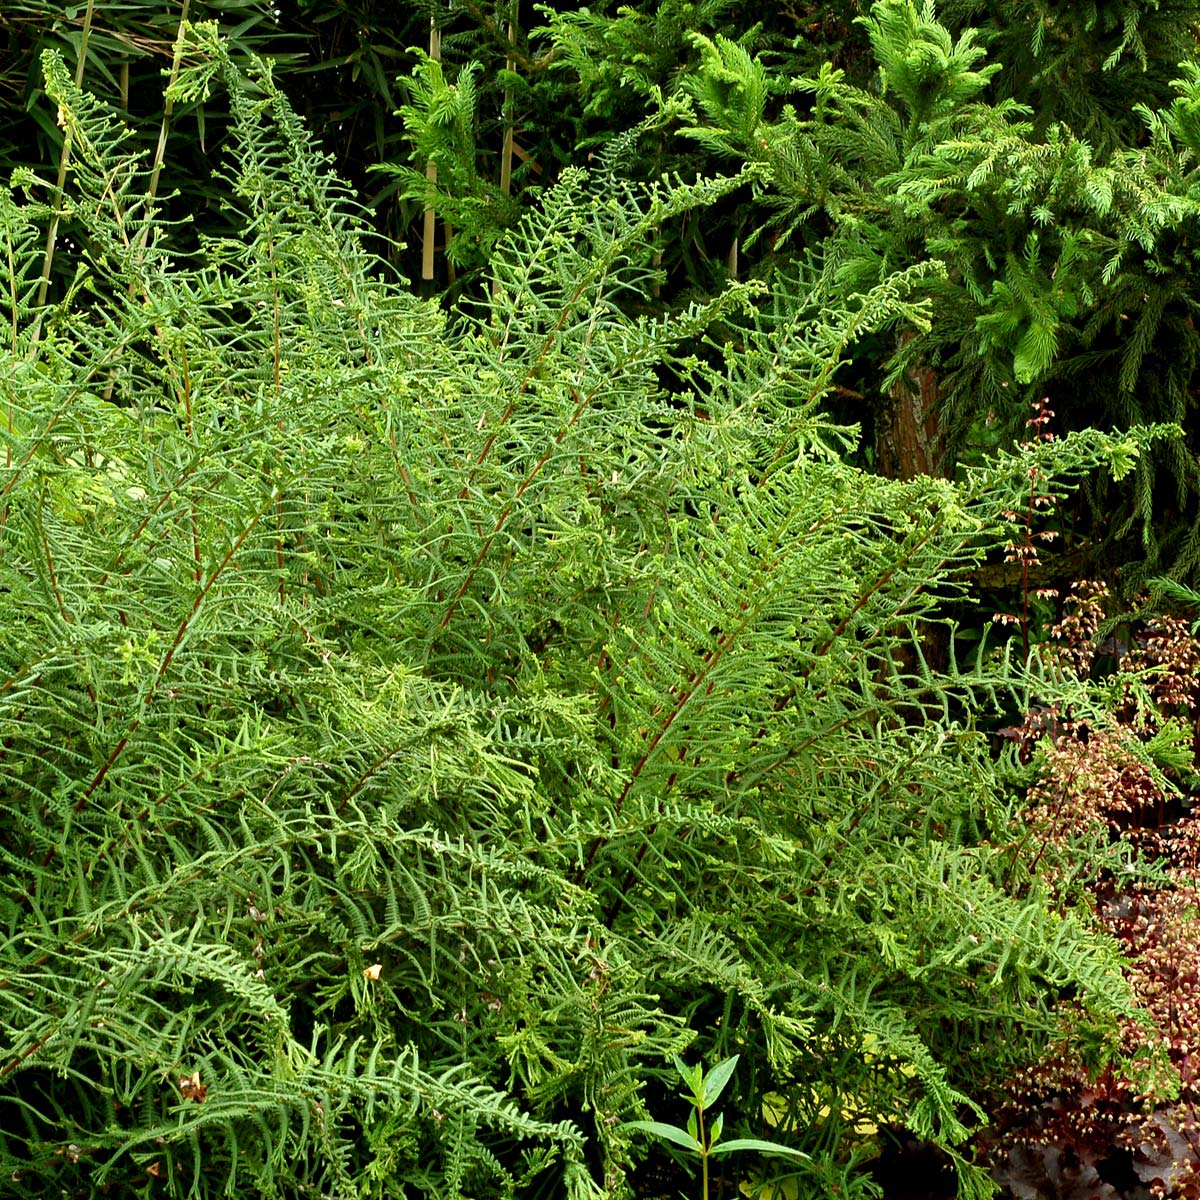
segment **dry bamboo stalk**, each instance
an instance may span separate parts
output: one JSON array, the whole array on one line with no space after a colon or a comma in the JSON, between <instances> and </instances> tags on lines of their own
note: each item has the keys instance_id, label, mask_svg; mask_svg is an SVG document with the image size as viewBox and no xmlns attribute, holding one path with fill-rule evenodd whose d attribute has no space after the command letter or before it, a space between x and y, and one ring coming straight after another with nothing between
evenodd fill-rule
<instances>
[{"instance_id":1,"label":"dry bamboo stalk","mask_svg":"<svg viewBox=\"0 0 1200 1200\"><path fill-rule=\"evenodd\" d=\"M504 131L500 175L500 188L503 194L507 195L511 194L511 183L514 137L514 124L511 111L513 98L511 88L506 88L504 99ZM515 24L510 21L508 28L508 37L511 48L515 38ZM510 55L506 60L506 68L510 73L516 69L516 61Z\"/></svg>"},{"instance_id":2,"label":"dry bamboo stalk","mask_svg":"<svg viewBox=\"0 0 1200 1200\"><path fill-rule=\"evenodd\" d=\"M424 210L422 253L422 281L430 281L434 280L434 257L436 230L436 213L431 205ZM430 29L429 54L433 61L441 61L441 40L440 33L431 17ZM426 177L431 183L437 180L437 165L430 160L426 169Z\"/></svg>"},{"instance_id":3,"label":"dry bamboo stalk","mask_svg":"<svg viewBox=\"0 0 1200 1200\"><path fill-rule=\"evenodd\" d=\"M42 273L36 302L39 309L46 303L59 224L59 214L61 209L71 148L70 131L64 127L64 138L55 191L55 209L48 234ZM95 0L88 0L82 29L75 82L77 88L81 90L85 71L86 53L94 16ZM33 335L34 342L40 339L41 322L39 316Z\"/></svg>"},{"instance_id":4,"label":"dry bamboo stalk","mask_svg":"<svg viewBox=\"0 0 1200 1200\"><path fill-rule=\"evenodd\" d=\"M511 88L505 88L503 105L503 123L504 127L499 184L501 192L506 196L511 194L511 182L514 140L514 126L511 109L513 96ZM515 37L515 23L511 20L508 25L508 39L511 48ZM493 279L492 286L493 298L498 297L500 290L499 279ZM515 71L516 63L511 55L506 58L506 70Z\"/></svg>"},{"instance_id":5,"label":"dry bamboo stalk","mask_svg":"<svg viewBox=\"0 0 1200 1200\"><path fill-rule=\"evenodd\" d=\"M164 112L152 165L152 172L148 190L148 201L154 201L165 155L166 142L174 105L173 98L168 94L164 101ZM183 0L168 85L168 92L178 79L182 60L183 44L190 7L190 0ZM149 234L149 224L144 231L146 239Z\"/></svg>"}]
</instances>

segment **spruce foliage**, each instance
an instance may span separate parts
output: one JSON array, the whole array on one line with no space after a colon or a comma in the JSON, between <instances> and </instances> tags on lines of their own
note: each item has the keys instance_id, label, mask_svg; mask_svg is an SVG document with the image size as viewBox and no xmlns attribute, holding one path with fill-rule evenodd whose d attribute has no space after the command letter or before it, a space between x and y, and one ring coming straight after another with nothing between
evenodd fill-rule
<instances>
[{"instance_id":1,"label":"spruce foliage","mask_svg":"<svg viewBox=\"0 0 1200 1200\"><path fill-rule=\"evenodd\" d=\"M1048 894L1023 863L1022 817L976 714L1060 686L999 654L937 672L921 658L922 631L1005 533L1031 479L1130 471L1150 434L1045 441L954 482L874 479L841 461L857 433L823 418L818 404L858 337L928 323L924 264L848 292L832 268L782 276L770 295L744 284L668 316L628 315L653 285L657 230L743 185L744 176L632 186L616 146L589 172L569 170L496 245L487 301L449 314L415 297L363 248L369 234L263 64L242 76L211 26L196 27L173 94L182 102L225 96L232 133L220 179L238 235L206 237L193 257L168 253L170 229L147 196L151 164L129 150L128 133L47 54L46 87L75 146L62 206L86 232L69 296L38 309L37 282L52 184L26 171L0 197L6 325L1 369L5 458L0 497L0 858L0 1174L10 1195L125 1193L181 1196L628 1196L627 1173L650 1149L621 1126L656 1102L672 1056L739 1059L736 1135L785 1141L812 1156L793 1170L805 1189L870 1187L844 1169L860 1153L864 1123L901 1125L953 1154L965 1196L990 1187L958 1151L983 1113L973 1098L984 1072L1026 1062L1062 1027L1054 998L1075 995L1079 1038L1099 1059L1131 1005L1114 943L1070 893ZM1108 862L1100 845L1080 870Z\"/></svg>"},{"instance_id":2,"label":"spruce foliage","mask_svg":"<svg viewBox=\"0 0 1200 1200\"><path fill-rule=\"evenodd\" d=\"M1165 420L1193 429L1195 419L1192 380L1197 354L1191 282L1196 205L1193 122L1199 84L1194 60L1158 73L1142 92L1126 92L1126 110L1138 124L1119 138L1083 121L1078 128L1044 121L1045 110L1030 106L1037 90L1004 94L1005 66L970 27L954 34L929 1L879 0L860 21L878 69L874 82L856 81L829 63L792 82L794 100L775 115L764 100L780 87L765 66L728 39L701 39L704 69L685 84L695 102L695 119L687 134L715 153L757 166L767 187L757 239L836 262L844 287L861 288L913 262L939 262L946 269L929 290L935 314L928 328L897 339L874 373L864 367L867 391L885 398L921 371L936 381L940 461L933 466L949 472L997 437L983 433L985 423L1016 439L1031 401L1049 395L1068 427L1125 428ZM1200 563L1194 516L1200 499L1200 468L1187 440L1175 440L1142 461L1121 499L1101 483L1093 495L1094 511L1111 515L1109 558L1133 559L1123 587L1131 590L1157 568L1188 576ZM1124 5L1082 7L1090 22L1110 36L1109 67L1129 84L1124 57L1144 58L1148 39L1161 41L1170 22L1196 54L1176 5L1160 20ZM886 405L876 405L876 425L887 429ZM1048 15L1043 25L1057 42L1061 31Z\"/></svg>"}]
</instances>

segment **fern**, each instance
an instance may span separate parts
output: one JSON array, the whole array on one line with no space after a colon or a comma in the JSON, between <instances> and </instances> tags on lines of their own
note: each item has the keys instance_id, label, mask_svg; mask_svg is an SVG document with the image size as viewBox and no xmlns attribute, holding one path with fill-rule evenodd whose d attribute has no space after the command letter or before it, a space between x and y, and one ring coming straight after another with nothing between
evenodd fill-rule
<instances>
[{"instance_id":1,"label":"fern","mask_svg":"<svg viewBox=\"0 0 1200 1200\"><path fill-rule=\"evenodd\" d=\"M886 272L865 292L840 288L837 259L658 317L628 313L654 284L657 230L741 186L744 176L633 187L610 154L595 173L569 171L498 240L487 301L447 313L410 295L364 249L367 232L262 65L243 79L209 27L191 31L180 94L228 95L234 132L220 176L243 230L172 258L121 129L48 58L46 86L82 145L64 202L84 231L76 292L50 309L32 303L44 205L0 197L13 337L4 339L5 468L0 529L0 852L7 870L0 905L0 1168L13 1195L158 1187L172 1195L514 1195L538 1188L579 1198L624 1196L637 1151L623 1133L673 1053L744 1054L740 1123L753 1135L770 1096L811 1119L782 1131L831 1174L862 1155L852 1105L945 1145L978 1190L961 1144L977 1118L978 1046L1000 1044L994 1068L1028 1061L1060 1027L1052 996L1073 989L1098 1040L1131 1010L1113 951L1082 906L1061 915L1038 889L1009 886L1014 826L978 715L1009 694L1053 696L1062 686L1003 656L940 672L920 655L920 626L946 616L969 571L1000 543L1032 469L1068 481L1106 466L1121 474L1158 433L1077 436L1001 459L960 482L876 480L841 461L855 431L827 421L818 406L855 338L929 318L918 289L937 271Z\"/></svg>"}]
</instances>

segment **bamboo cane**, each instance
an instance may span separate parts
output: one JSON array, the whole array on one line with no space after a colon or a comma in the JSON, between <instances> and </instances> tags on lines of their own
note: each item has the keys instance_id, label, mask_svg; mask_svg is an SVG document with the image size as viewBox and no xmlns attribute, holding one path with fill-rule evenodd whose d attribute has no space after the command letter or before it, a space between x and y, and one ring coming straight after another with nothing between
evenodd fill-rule
<instances>
[{"instance_id":1,"label":"bamboo cane","mask_svg":"<svg viewBox=\"0 0 1200 1200\"><path fill-rule=\"evenodd\" d=\"M71 148L71 136L69 128L64 126L64 137L56 184L54 210L48 233L42 273L36 303L39 310L45 303L48 291L60 219L60 215ZM75 81L76 87L81 90L85 71L86 53L94 16L95 0L88 0L83 23ZM41 324L40 315L32 338L36 342L40 336Z\"/></svg>"},{"instance_id":2,"label":"bamboo cane","mask_svg":"<svg viewBox=\"0 0 1200 1200\"><path fill-rule=\"evenodd\" d=\"M434 280L434 255L436 231L436 214L431 204L424 211L422 253L422 281L430 281ZM441 61L441 38L440 33L431 17L430 29L429 50L430 58L435 61ZM426 178L432 183L436 181L437 175L436 162L430 161L426 168Z\"/></svg>"},{"instance_id":3,"label":"bamboo cane","mask_svg":"<svg viewBox=\"0 0 1200 1200\"><path fill-rule=\"evenodd\" d=\"M506 87L503 102L503 136L499 184L501 192L506 196L511 195L511 182L514 147L514 124L512 116L512 108L513 96L511 87ZM515 35L515 22L511 20L508 24L508 38L510 50L514 43ZM506 69L510 72L515 71L516 63L510 52L506 60ZM494 278L492 284L493 299L499 296L500 289L499 279Z\"/></svg>"}]
</instances>

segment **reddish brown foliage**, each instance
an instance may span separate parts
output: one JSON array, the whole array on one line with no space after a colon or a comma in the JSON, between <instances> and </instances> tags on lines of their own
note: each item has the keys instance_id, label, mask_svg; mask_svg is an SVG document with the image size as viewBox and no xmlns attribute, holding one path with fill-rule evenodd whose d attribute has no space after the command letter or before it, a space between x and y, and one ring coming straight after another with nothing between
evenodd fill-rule
<instances>
[{"instance_id":1,"label":"reddish brown foliage","mask_svg":"<svg viewBox=\"0 0 1200 1200\"><path fill-rule=\"evenodd\" d=\"M1024 853L1030 875L1049 887L1068 886L1071 865L1081 846L1119 840L1158 869L1162 881L1122 884L1108 877L1092 888L1096 911L1129 958L1128 979L1149 1023L1129 1022L1122 1036L1126 1058L1144 1069L1089 1071L1076 1047L1062 1043L1038 1066L1007 1082L1005 1103L987 1149L999 1180L1020 1200L1057 1197L1084 1200L1137 1196L1200 1198L1200 819L1162 784L1170 777L1147 764L1143 746L1169 720L1200 720L1200 644L1177 617L1155 617L1126 645L1097 642L1105 590L1082 584L1068 597L1068 610L1044 650L1058 667L1086 676L1100 655L1119 660L1121 671L1136 673L1107 726L1062 720L1058 713L1032 713L1020 727L1007 731L1030 757L1037 745L1038 777L1029 792L1029 837Z\"/></svg>"}]
</instances>

